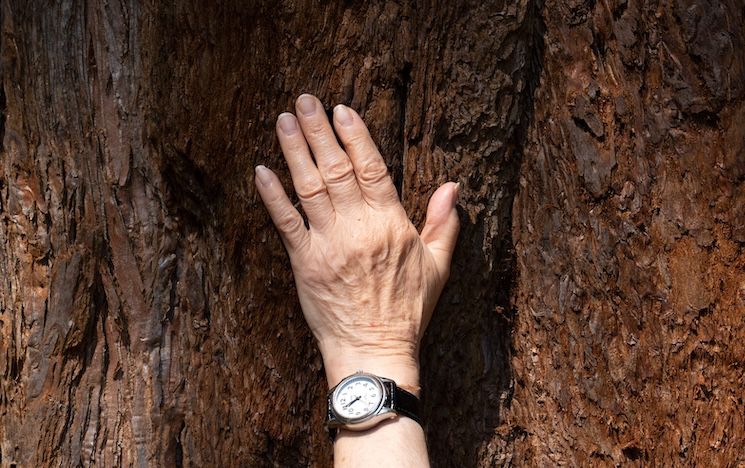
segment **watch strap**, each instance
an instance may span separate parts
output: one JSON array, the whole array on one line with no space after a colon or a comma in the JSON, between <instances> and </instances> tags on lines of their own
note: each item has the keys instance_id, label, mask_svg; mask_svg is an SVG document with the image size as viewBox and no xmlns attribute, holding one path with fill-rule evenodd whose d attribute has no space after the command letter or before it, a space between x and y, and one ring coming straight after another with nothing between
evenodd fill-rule
<instances>
[{"instance_id":1,"label":"watch strap","mask_svg":"<svg viewBox=\"0 0 745 468\"><path fill-rule=\"evenodd\" d=\"M393 386L393 390L391 393L391 409L402 416L413 419L417 424L422 425L421 412L421 408L419 404L419 399L413 394L405 390L394 383Z\"/></svg>"},{"instance_id":2,"label":"watch strap","mask_svg":"<svg viewBox=\"0 0 745 468\"><path fill-rule=\"evenodd\" d=\"M385 382L389 385L388 392L390 396L389 407L398 414L409 418L421 425L420 408L420 401L416 396L402 388L397 386L394 381Z\"/></svg>"}]
</instances>

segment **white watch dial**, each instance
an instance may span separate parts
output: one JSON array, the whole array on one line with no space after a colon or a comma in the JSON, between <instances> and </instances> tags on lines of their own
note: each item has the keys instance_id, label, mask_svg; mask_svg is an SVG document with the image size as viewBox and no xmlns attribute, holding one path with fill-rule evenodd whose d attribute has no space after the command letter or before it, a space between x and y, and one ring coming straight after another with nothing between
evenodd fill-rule
<instances>
[{"instance_id":1,"label":"white watch dial","mask_svg":"<svg viewBox=\"0 0 745 468\"><path fill-rule=\"evenodd\" d=\"M367 375L355 375L340 384L334 392L333 405L334 410L337 416L349 420L356 420L365 418L373 414L379 409L384 397L383 389L377 380Z\"/></svg>"}]
</instances>

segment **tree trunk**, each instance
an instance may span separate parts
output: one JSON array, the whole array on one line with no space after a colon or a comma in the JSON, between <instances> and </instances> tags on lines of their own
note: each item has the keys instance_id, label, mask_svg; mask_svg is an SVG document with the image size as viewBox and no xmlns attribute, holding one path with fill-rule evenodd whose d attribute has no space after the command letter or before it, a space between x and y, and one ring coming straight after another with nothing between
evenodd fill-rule
<instances>
[{"instance_id":1,"label":"tree trunk","mask_svg":"<svg viewBox=\"0 0 745 468\"><path fill-rule=\"evenodd\" d=\"M544 65L522 163L512 220L519 279L514 291L515 307L512 366L515 391L509 411L510 430L517 436L509 451L513 460L543 466L567 463L571 465L736 466L745 462L745 183L745 11L741 0L681 0L653 2L627 1L548 1L543 12L546 24Z\"/></svg>"},{"instance_id":2,"label":"tree trunk","mask_svg":"<svg viewBox=\"0 0 745 468\"><path fill-rule=\"evenodd\" d=\"M745 13L740 0L633 0L371 1L144 1L98 2L2 0L0 198L0 466L277 466L330 465L331 446L323 427L326 388L319 356L297 302L288 259L252 184L254 164L275 168L288 188L291 182L273 133L275 119L301 92L313 92L328 106L341 102L360 110L387 161L411 219L420 226L429 194L445 180L462 181L462 229L451 278L427 333L422 357L425 423L433 466L554 465L736 465L745 462L745 339Z\"/></svg>"}]
</instances>

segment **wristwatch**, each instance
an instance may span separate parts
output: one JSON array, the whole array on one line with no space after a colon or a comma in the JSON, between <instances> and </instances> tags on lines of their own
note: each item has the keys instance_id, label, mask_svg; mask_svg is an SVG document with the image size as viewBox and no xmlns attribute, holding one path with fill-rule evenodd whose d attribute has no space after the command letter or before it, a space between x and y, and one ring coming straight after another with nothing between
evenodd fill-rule
<instances>
[{"instance_id":1,"label":"wristwatch","mask_svg":"<svg viewBox=\"0 0 745 468\"><path fill-rule=\"evenodd\" d=\"M362 431L373 427L382 421L400 416L408 417L421 424L420 418L419 399L411 393L397 386L393 380L360 371L344 379L328 393L328 418L327 423L333 439L337 428L341 428L354 431Z\"/></svg>"}]
</instances>

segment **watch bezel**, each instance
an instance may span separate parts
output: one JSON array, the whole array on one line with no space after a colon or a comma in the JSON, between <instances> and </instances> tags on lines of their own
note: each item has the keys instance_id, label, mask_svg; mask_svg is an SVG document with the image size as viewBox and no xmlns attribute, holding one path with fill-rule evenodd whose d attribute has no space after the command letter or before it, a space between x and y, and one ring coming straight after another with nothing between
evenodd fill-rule
<instances>
[{"instance_id":1,"label":"watch bezel","mask_svg":"<svg viewBox=\"0 0 745 468\"><path fill-rule=\"evenodd\" d=\"M329 408L335 420L332 426L343 427L353 430L363 430L378 423L380 419L385 419L391 417L395 417L395 413L390 413L391 409L385 407L385 402L389 400L390 396L387 388L382 379L376 375L363 372L358 372L345 378L333 389L330 400ZM335 408L339 398L339 393L349 381L361 378L359 377L367 378L374 382L376 386L380 389L381 395L380 401L375 409L364 416L349 418L340 415ZM384 416L383 418L379 418L379 416Z\"/></svg>"}]
</instances>

